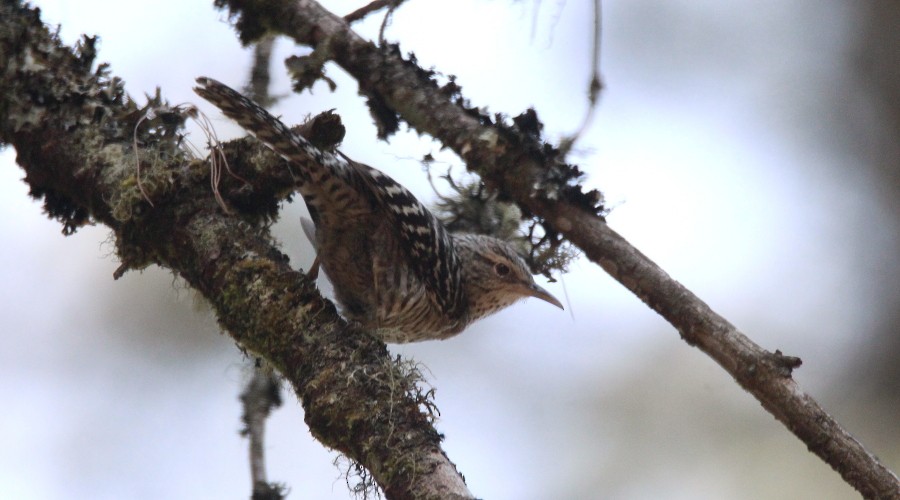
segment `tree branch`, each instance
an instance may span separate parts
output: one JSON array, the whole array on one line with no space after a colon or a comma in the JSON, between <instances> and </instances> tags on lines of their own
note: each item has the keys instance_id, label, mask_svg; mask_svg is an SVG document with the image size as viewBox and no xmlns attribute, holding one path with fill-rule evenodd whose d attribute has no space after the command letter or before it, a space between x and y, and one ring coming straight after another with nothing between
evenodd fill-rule
<instances>
[{"instance_id":1,"label":"tree branch","mask_svg":"<svg viewBox=\"0 0 900 500\"><path fill-rule=\"evenodd\" d=\"M105 66L92 73L94 40L86 37L74 51L62 45L41 21L39 11L8 1L0 3L0 145L12 144L34 197L42 199L48 215L63 222L66 233L94 220L112 228L123 268L139 268L156 264L173 270L207 298L214 308L220 324L242 348L262 356L288 380L302 402L310 432L322 443L365 465L389 498L447 497L471 498L471 493L440 447L441 437L432 424L434 407L428 392L421 390L419 372L407 363L391 360L384 344L342 321L332 304L322 298L304 274L293 269L272 243L265 216L285 193L275 189L254 192L255 181L268 175L250 163L240 175L252 182L242 188L253 192L242 200L252 205L232 214L223 213L209 190L209 164L192 158L180 146L179 127L192 111L168 106L158 94L142 109L126 96L121 80L109 76ZM138 189L135 174L140 164L146 196L154 201L152 208Z\"/></svg>"},{"instance_id":2,"label":"tree branch","mask_svg":"<svg viewBox=\"0 0 900 500\"><path fill-rule=\"evenodd\" d=\"M437 86L430 73L417 66L414 59L403 59L397 46L377 46L361 38L341 19L311 0L267 2L270 14L264 17L246 15L258 11L253 0L218 0L216 4L228 6L243 39L252 38L255 33L272 30L314 48L327 41L330 58L358 80L361 92L378 105L378 112L373 114L380 123L385 112L395 113L419 132L432 135L463 158L470 169L480 174L487 184L518 203L525 213L538 216L550 231L558 231L583 250L585 254L672 324L689 344L697 347L726 369L742 387L759 400L765 408L863 495L869 498L900 498L900 481L793 381L790 370L799 365L799 360L763 350L604 223L595 206L596 199L574 186L558 151L539 140L538 134L500 124L468 105L456 86L451 90Z\"/></svg>"},{"instance_id":3,"label":"tree branch","mask_svg":"<svg viewBox=\"0 0 900 500\"><path fill-rule=\"evenodd\" d=\"M241 420L244 424L241 434L247 437L251 475L252 492L251 496L252 500L282 500L285 496L282 486L268 482L265 463L265 430L266 422L272 410L282 404L279 382L275 375L264 367L254 366L252 374L240 396L243 409Z\"/></svg>"}]
</instances>

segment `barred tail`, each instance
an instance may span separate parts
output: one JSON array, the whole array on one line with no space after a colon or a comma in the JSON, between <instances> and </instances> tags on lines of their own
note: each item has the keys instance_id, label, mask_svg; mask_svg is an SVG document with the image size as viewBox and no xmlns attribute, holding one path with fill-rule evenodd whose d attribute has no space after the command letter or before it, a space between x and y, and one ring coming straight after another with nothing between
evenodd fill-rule
<instances>
[{"instance_id":1,"label":"barred tail","mask_svg":"<svg viewBox=\"0 0 900 500\"><path fill-rule=\"evenodd\" d=\"M228 117L237 122L240 126L287 160L301 164L307 164L311 161L325 168L330 168L337 172L346 169L345 162L330 154L322 151L314 146L301 136L293 132L282 122L256 103L233 89L211 78L200 77L195 80L199 85L193 89L199 95L217 107Z\"/></svg>"}]
</instances>

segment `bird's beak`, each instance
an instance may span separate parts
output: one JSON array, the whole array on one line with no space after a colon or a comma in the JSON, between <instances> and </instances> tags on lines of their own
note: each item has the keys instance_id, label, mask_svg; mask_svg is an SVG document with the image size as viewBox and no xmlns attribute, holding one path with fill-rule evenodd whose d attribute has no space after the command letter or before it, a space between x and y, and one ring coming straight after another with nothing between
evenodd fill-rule
<instances>
[{"instance_id":1,"label":"bird's beak","mask_svg":"<svg viewBox=\"0 0 900 500\"><path fill-rule=\"evenodd\" d=\"M560 301L547 291L543 288L536 284L530 284L527 289L527 294L532 297L538 298L556 306L559 308L564 310L564 308Z\"/></svg>"}]
</instances>

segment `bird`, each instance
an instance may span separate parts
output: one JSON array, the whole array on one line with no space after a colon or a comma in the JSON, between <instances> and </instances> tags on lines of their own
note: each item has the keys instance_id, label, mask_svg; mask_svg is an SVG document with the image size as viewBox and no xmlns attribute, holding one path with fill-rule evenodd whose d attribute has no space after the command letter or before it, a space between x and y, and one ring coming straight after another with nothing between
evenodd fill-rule
<instances>
[{"instance_id":1,"label":"bird","mask_svg":"<svg viewBox=\"0 0 900 500\"><path fill-rule=\"evenodd\" d=\"M343 316L388 343L403 343L450 338L460 333L470 324L527 297L537 298L563 309L561 302L536 283L527 265L511 243L488 235L451 233L412 193L380 170L350 159L338 151L334 154L319 149L249 98L212 78L199 77L194 91L287 161L296 179L298 190L309 209L312 223L302 224L317 253L316 259L332 285Z\"/></svg>"}]
</instances>

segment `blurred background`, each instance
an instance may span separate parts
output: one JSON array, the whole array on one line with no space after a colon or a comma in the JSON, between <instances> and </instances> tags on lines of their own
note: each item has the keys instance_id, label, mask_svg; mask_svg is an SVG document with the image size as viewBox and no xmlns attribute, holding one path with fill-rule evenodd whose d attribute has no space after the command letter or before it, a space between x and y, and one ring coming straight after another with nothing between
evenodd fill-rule
<instances>
[{"instance_id":1,"label":"blurred background","mask_svg":"<svg viewBox=\"0 0 900 500\"><path fill-rule=\"evenodd\" d=\"M651 0L604 1L601 68L606 86L594 121L572 156L614 208L608 219L613 227L763 347L803 358L796 380L891 469L900 470L900 29L900 6L896 2ZM497 499L594 498L748 499L855 498L856 493L704 355L681 341L676 331L595 266L581 259L549 289L567 302L567 312L530 300L478 323L456 339L390 348L427 366L441 413L438 429L446 435L445 447L478 497ZM68 239L28 196L12 150L0 151L0 393L0 498L247 498L250 482L237 397L246 375L244 359L200 299L169 271L153 268L113 281L116 259L105 227L87 227ZM591 49L591 2L412 0L398 10L385 36L447 76L453 74L473 103L511 116L535 106L551 140L575 131L585 112ZM159 86L170 101L198 103L213 119L221 138L238 136L240 131L190 92L194 77L206 74L238 87L247 81L252 51L240 47L225 17L207 2L135 2L43 0L36 2L70 45L83 33L100 35L100 55L138 100ZM434 199L417 159L432 152L444 168L461 164L434 142L408 131L380 143L353 81L332 65L337 93L319 84L312 92L283 99L274 109L289 122L335 107L349 130L342 149L350 156L384 170L424 199ZM289 484L292 498L349 498L341 464L309 435L295 397L287 393L285 405L272 416L267 438L269 479ZM313 258L297 222L306 209L297 202L285 206L276 233L295 266L307 268ZM275 45L273 95L290 94L281 60L309 50L280 39ZM324 4L344 15L367 2L335 0ZM375 16L355 28L374 39L382 18ZM203 136L194 128L192 142L203 145Z\"/></svg>"}]
</instances>

